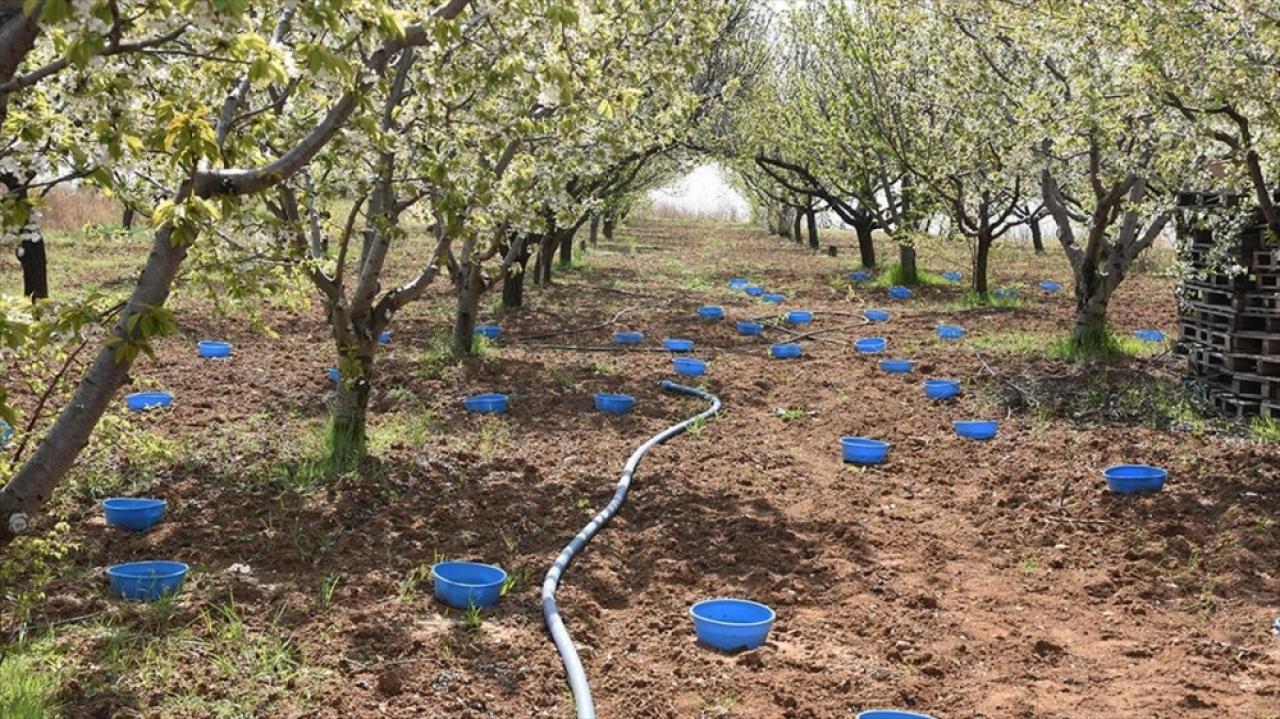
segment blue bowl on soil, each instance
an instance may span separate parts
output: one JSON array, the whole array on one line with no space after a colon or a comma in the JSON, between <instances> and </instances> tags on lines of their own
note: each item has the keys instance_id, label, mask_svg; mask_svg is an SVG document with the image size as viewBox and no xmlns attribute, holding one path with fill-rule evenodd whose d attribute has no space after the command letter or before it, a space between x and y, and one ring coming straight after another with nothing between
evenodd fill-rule
<instances>
[{"instance_id":1,"label":"blue bowl on soil","mask_svg":"<svg viewBox=\"0 0 1280 719\"><path fill-rule=\"evenodd\" d=\"M707 366L705 362L694 358L681 357L673 359L673 366L676 373L683 376L700 376L706 373Z\"/></svg>"},{"instance_id":2,"label":"blue bowl on soil","mask_svg":"<svg viewBox=\"0 0 1280 719\"><path fill-rule=\"evenodd\" d=\"M941 276L946 280L953 283L961 281L963 276L960 272L952 270L941 272Z\"/></svg>"},{"instance_id":3,"label":"blue bowl on soil","mask_svg":"<svg viewBox=\"0 0 1280 719\"><path fill-rule=\"evenodd\" d=\"M447 561L434 564L431 571L434 584L434 596L449 606L460 609L468 609L473 606L477 608L487 608L496 605L501 597L502 588L508 577L507 573L499 567L481 563L457 561Z\"/></svg>"},{"instance_id":4,"label":"blue bowl on soil","mask_svg":"<svg viewBox=\"0 0 1280 719\"><path fill-rule=\"evenodd\" d=\"M748 285L748 280L745 278L734 278L729 280L728 285L732 290L741 291Z\"/></svg>"},{"instance_id":5,"label":"blue bowl on soil","mask_svg":"<svg viewBox=\"0 0 1280 719\"><path fill-rule=\"evenodd\" d=\"M887 339L878 337L858 339L855 343L855 347L858 352L866 354L873 354L881 352L885 349Z\"/></svg>"},{"instance_id":6,"label":"blue bowl on soil","mask_svg":"<svg viewBox=\"0 0 1280 719\"><path fill-rule=\"evenodd\" d=\"M470 412L485 414L496 414L505 412L509 404L509 397L505 394L492 393L472 396L464 399L464 408Z\"/></svg>"},{"instance_id":7,"label":"blue bowl on soil","mask_svg":"<svg viewBox=\"0 0 1280 719\"><path fill-rule=\"evenodd\" d=\"M762 604L748 600L723 598L700 601L692 606L690 611L698 641L718 650L726 652L755 649L765 642L776 616L772 609Z\"/></svg>"},{"instance_id":8,"label":"blue bowl on soil","mask_svg":"<svg viewBox=\"0 0 1280 719\"><path fill-rule=\"evenodd\" d=\"M966 331L963 327L952 325L939 325L936 330L939 337L944 340L956 340L960 339L965 335Z\"/></svg>"},{"instance_id":9,"label":"blue bowl on soil","mask_svg":"<svg viewBox=\"0 0 1280 719\"><path fill-rule=\"evenodd\" d=\"M150 602L175 593L180 589L189 571L189 565L180 562L168 561L142 561L109 566L106 571L109 580L112 593L125 599Z\"/></svg>"},{"instance_id":10,"label":"blue bowl on soil","mask_svg":"<svg viewBox=\"0 0 1280 719\"><path fill-rule=\"evenodd\" d=\"M873 322L887 322L890 318L890 314L888 311L877 309L868 309L863 313L866 320Z\"/></svg>"},{"instance_id":11,"label":"blue bowl on soil","mask_svg":"<svg viewBox=\"0 0 1280 719\"><path fill-rule=\"evenodd\" d=\"M663 348L671 352L688 352L692 350L694 345L693 341L688 339L672 338L667 338L663 340Z\"/></svg>"},{"instance_id":12,"label":"blue bowl on soil","mask_svg":"<svg viewBox=\"0 0 1280 719\"><path fill-rule=\"evenodd\" d=\"M1009 288L998 288L991 293L996 299L1012 299L1016 298L1017 294L1016 290Z\"/></svg>"},{"instance_id":13,"label":"blue bowl on soil","mask_svg":"<svg viewBox=\"0 0 1280 719\"><path fill-rule=\"evenodd\" d=\"M144 411L156 408L166 408L171 406L173 396L170 392L158 391L142 391L130 394L125 397L127 406L130 411Z\"/></svg>"},{"instance_id":14,"label":"blue bowl on soil","mask_svg":"<svg viewBox=\"0 0 1280 719\"><path fill-rule=\"evenodd\" d=\"M102 504L105 519L108 525L121 527L130 531L144 531L158 522L165 514L167 502L161 499L145 498L129 498L117 497L105 499Z\"/></svg>"},{"instance_id":15,"label":"blue bowl on soil","mask_svg":"<svg viewBox=\"0 0 1280 719\"><path fill-rule=\"evenodd\" d=\"M1051 281L1042 281L1039 285L1040 289L1050 294L1059 292L1061 290L1061 286L1059 283Z\"/></svg>"},{"instance_id":16,"label":"blue bowl on soil","mask_svg":"<svg viewBox=\"0 0 1280 719\"><path fill-rule=\"evenodd\" d=\"M1117 465L1105 469L1103 473L1112 492L1119 494L1129 494L1161 491L1168 474L1166 470L1156 467L1144 465Z\"/></svg>"},{"instance_id":17,"label":"blue bowl on soil","mask_svg":"<svg viewBox=\"0 0 1280 719\"><path fill-rule=\"evenodd\" d=\"M952 424L957 435L966 439L981 441L992 439L997 435L999 423L993 420L957 420Z\"/></svg>"},{"instance_id":18,"label":"blue bowl on soil","mask_svg":"<svg viewBox=\"0 0 1280 719\"><path fill-rule=\"evenodd\" d=\"M3 420L0 420L0 447L6 446L14 436L14 429L8 423Z\"/></svg>"},{"instance_id":19,"label":"blue bowl on soil","mask_svg":"<svg viewBox=\"0 0 1280 719\"><path fill-rule=\"evenodd\" d=\"M338 367L330 367L327 373L329 378L332 382L336 383L340 381L340 373Z\"/></svg>"},{"instance_id":20,"label":"blue bowl on soil","mask_svg":"<svg viewBox=\"0 0 1280 719\"><path fill-rule=\"evenodd\" d=\"M764 294L764 287L757 285L748 285L743 289L747 295L754 297L760 296Z\"/></svg>"},{"instance_id":21,"label":"blue bowl on soil","mask_svg":"<svg viewBox=\"0 0 1280 719\"><path fill-rule=\"evenodd\" d=\"M801 356L802 352L801 346L797 343L780 343L771 345L770 350L771 356L776 359L793 359Z\"/></svg>"},{"instance_id":22,"label":"blue bowl on soil","mask_svg":"<svg viewBox=\"0 0 1280 719\"><path fill-rule=\"evenodd\" d=\"M1157 343L1165 341L1165 335L1162 331L1151 329L1143 329L1135 332L1134 336L1143 341Z\"/></svg>"},{"instance_id":23,"label":"blue bowl on soil","mask_svg":"<svg viewBox=\"0 0 1280 719\"><path fill-rule=\"evenodd\" d=\"M631 411L635 403L635 399L632 395L621 394L597 393L594 398L595 400L595 406L598 411L613 414L625 414Z\"/></svg>"},{"instance_id":24,"label":"blue bowl on soil","mask_svg":"<svg viewBox=\"0 0 1280 719\"><path fill-rule=\"evenodd\" d=\"M886 709L875 709L859 712L854 719L934 719L934 717L925 714L907 711Z\"/></svg>"},{"instance_id":25,"label":"blue bowl on soil","mask_svg":"<svg viewBox=\"0 0 1280 719\"><path fill-rule=\"evenodd\" d=\"M924 387L926 395L929 399L936 400L943 400L950 399L960 394L960 382L955 380L945 379L927 379L924 383Z\"/></svg>"},{"instance_id":26,"label":"blue bowl on soil","mask_svg":"<svg viewBox=\"0 0 1280 719\"><path fill-rule=\"evenodd\" d=\"M849 277L852 282L864 282L871 278L871 275L868 271L858 270L850 273Z\"/></svg>"},{"instance_id":27,"label":"blue bowl on soil","mask_svg":"<svg viewBox=\"0 0 1280 719\"><path fill-rule=\"evenodd\" d=\"M474 330L474 333L482 336L487 340L494 340L501 334L502 330L501 326L490 324L477 326Z\"/></svg>"},{"instance_id":28,"label":"blue bowl on soil","mask_svg":"<svg viewBox=\"0 0 1280 719\"><path fill-rule=\"evenodd\" d=\"M643 343L644 335L642 332L634 331L620 331L613 334L613 341L615 344L626 345L637 345Z\"/></svg>"},{"instance_id":29,"label":"blue bowl on soil","mask_svg":"<svg viewBox=\"0 0 1280 719\"><path fill-rule=\"evenodd\" d=\"M703 306L696 311L700 319L715 321L723 319L724 315L724 311L722 307L718 306Z\"/></svg>"},{"instance_id":30,"label":"blue bowl on soil","mask_svg":"<svg viewBox=\"0 0 1280 719\"><path fill-rule=\"evenodd\" d=\"M786 320L789 324L796 325L804 325L813 321L814 314L809 311L797 310L793 310L786 315Z\"/></svg>"},{"instance_id":31,"label":"blue bowl on soil","mask_svg":"<svg viewBox=\"0 0 1280 719\"><path fill-rule=\"evenodd\" d=\"M748 336L757 336L762 334L763 326L761 323L743 320L741 320L736 323L737 332L741 335Z\"/></svg>"},{"instance_id":32,"label":"blue bowl on soil","mask_svg":"<svg viewBox=\"0 0 1280 719\"><path fill-rule=\"evenodd\" d=\"M761 296L764 302L772 304L782 304L784 301L784 295L780 294L768 294L768 293Z\"/></svg>"},{"instance_id":33,"label":"blue bowl on soil","mask_svg":"<svg viewBox=\"0 0 1280 719\"><path fill-rule=\"evenodd\" d=\"M846 463L869 465L882 463L886 460L890 445L886 442L862 437L851 437L847 436L840 439L843 459Z\"/></svg>"},{"instance_id":34,"label":"blue bowl on soil","mask_svg":"<svg viewBox=\"0 0 1280 719\"><path fill-rule=\"evenodd\" d=\"M880 361L880 366L883 371L892 374L896 374L909 373L914 368L914 363L912 360L900 359L888 359Z\"/></svg>"},{"instance_id":35,"label":"blue bowl on soil","mask_svg":"<svg viewBox=\"0 0 1280 719\"><path fill-rule=\"evenodd\" d=\"M893 286L889 288L888 294L894 299L903 300L910 298L912 294L911 290L905 287L899 286Z\"/></svg>"},{"instance_id":36,"label":"blue bowl on soil","mask_svg":"<svg viewBox=\"0 0 1280 719\"><path fill-rule=\"evenodd\" d=\"M197 343L198 357L205 358L225 358L230 357L232 350L232 345L228 342L208 340L204 340Z\"/></svg>"},{"instance_id":37,"label":"blue bowl on soil","mask_svg":"<svg viewBox=\"0 0 1280 719\"><path fill-rule=\"evenodd\" d=\"M392 337L392 333L388 330L383 330L379 336L379 342L382 344L390 344Z\"/></svg>"}]
</instances>

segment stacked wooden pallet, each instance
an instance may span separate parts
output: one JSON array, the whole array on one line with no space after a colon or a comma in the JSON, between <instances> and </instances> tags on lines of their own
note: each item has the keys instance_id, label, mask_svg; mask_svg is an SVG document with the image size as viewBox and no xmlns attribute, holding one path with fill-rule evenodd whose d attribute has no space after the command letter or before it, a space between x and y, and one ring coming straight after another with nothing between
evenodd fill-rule
<instances>
[{"instance_id":1,"label":"stacked wooden pallet","mask_svg":"<svg viewBox=\"0 0 1280 719\"><path fill-rule=\"evenodd\" d=\"M1266 227L1259 223L1244 229L1238 236L1215 238L1211 230L1180 226L1182 259L1190 265L1190 277L1181 288L1181 338L1192 374L1203 387L1214 406L1230 416L1242 417L1263 414L1280 418L1280 246L1266 240ZM1210 195L1182 195L1178 201L1183 206L1218 207L1222 204ZM1241 274L1227 274L1225 269L1233 263L1247 270ZM1231 243L1229 248L1215 248L1215 242Z\"/></svg>"}]
</instances>

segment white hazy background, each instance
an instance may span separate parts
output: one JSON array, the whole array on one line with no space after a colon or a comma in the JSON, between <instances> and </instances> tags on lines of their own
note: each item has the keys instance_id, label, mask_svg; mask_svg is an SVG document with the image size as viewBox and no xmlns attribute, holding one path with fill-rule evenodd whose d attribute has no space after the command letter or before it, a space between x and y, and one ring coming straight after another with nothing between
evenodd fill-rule
<instances>
[{"instance_id":1,"label":"white hazy background","mask_svg":"<svg viewBox=\"0 0 1280 719\"><path fill-rule=\"evenodd\" d=\"M672 219L700 219L733 222L746 222L750 215L747 201L726 181L724 171L716 163L707 163L698 166L685 176L661 188L650 191L651 206L650 210L655 216Z\"/></svg>"}]
</instances>

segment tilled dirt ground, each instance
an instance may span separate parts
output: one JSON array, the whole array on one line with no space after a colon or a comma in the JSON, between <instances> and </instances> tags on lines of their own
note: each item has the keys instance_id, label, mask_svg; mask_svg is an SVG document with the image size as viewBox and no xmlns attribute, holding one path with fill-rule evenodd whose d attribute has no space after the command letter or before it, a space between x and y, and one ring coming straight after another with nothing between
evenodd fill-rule
<instances>
[{"instance_id":1,"label":"tilled dirt ground","mask_svg":"<svg viewBox=\"0 0 1280 719\"><path fill-rule=\"evenodd\" d=\"M69 717L220 715L217 706L252 707L248 715L294 717L570 717L573 712L560 661L542 623L538 589L551 559L610 496L625 459L644 439L705 405L658 389L672 365L661 352L591 352L539 346L607 347L615 329L642 329L649 349L666 336L692 337L711 368L704 384L725 402L720 418L655 450L641 466L625 507L566 574L558 600L587 668L601 717L849 717L868 707L893 706L945 717L1280 717L1280 659L1268 629L1280 609L1280 450L1212 422L1156 427L1108 403L1178 372L1177 358L1129 359L1080 366L1003 350L1016 334L1064 334L1072 319L1069 274L1060 258L1004 249L995 266L1001 283L1024 283L1019 308L961 309L962 286L925 287L906 303L846 282L851 242L835 260L744 228L639 224L548 290L528 289L530 308L501 318L505 333L494 353L456 368L426 369L421 355L433 310L402 321L380 369L374 416L429 417L431 432L389 437L362 472L301 490L307 462L280 448L325 415L331 352L319 310L277 325L277 339L238 330L228 321L184 312L181 333L134 373L138 383L175 390L175 409L135 420L183 447L183 459L156 471L153 493L170 501L169 518L147 535L126 535L106 527L88 499L67 515L80 546L35 612L37 624L75 619L52 630L74 672L61 693ZM434 602L420 568L441 556L496 562L523 579L478 625ZM774 606L779 616L766 646L725 656L696 644L687 610L696 600L739 595ZM191 562L196 573L167 616L106 599L98 566L160 556ZM806 331L844 327L805 342L801 360L771 361L766 347L787 333L771 327L763 339L736 336L732 320L779 314L724 287L733 276L749 276L819 315ZM297 671L282 683L215 662L215 617L231 604L249 635L284 636ZM1111 313L1118 332L1156 326L1172 334L1176 318L1170 280L1141 274L1125 283ZM140 634L135 650L180 656L170 675L109 660L101 630L76 629L85 615ZM1110 495L1100 474L1104 466L1132 462L1160 464L1171 472L1165 492L1140 498ZM867 435L892 442L888 463L868 469L841 463L840 436ZM851 348L852 339L886 336L890 355L917 359L913 374L888 375ZM510 392L513 409L501 418L467 416L459 400L483 390ZM976 444L955 437L950 422L970 416L1003 420L996 440ZM191 343L208 335L236 342L236 358L217 365L192 358ZM612 418L591 411L596 391L627 391L638 399L633 415ZM967 393L951 403L928 402L919 383L927 375L959 378ZM933 327L944 319L969 329L960 344L937 341ZM614 326L534 341L519 338L602 323L627 310ZM725 305L726 322L701 323L693 310L706 302ZM894 313L889 323L867 327L855 315L874 305ZM1068 287L1053 297L1031 289L1049 277ZM921 253L924 266L945 270L944 260ZM1100 391L1097 407L1074 399ZM194 630L201 644L177 641Z\"/></svg>"}]
</instances>

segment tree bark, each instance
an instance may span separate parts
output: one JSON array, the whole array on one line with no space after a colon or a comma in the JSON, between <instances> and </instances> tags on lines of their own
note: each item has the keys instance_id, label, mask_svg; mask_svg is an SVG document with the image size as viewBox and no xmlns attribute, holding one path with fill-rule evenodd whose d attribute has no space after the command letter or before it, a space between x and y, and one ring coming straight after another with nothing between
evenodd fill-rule
<instances>
[{"instance_id":1,"label":"tree bark","mask_svg":"<svg viewBox=\"0 0 1280 719\"><path fill-rule=\"evenodd\" d=\"M864 268L874 268L876 263L874 242L873 237L873 224L869 222L854 225L857 237L861 262Z\"/></svg>"},{"instance_id":2,"label":"tree bark","mask_svg":"<svg viewBox=\"0 0 1280 719\"><path fill-rule=\"evenodd\" d=\"M808 240L809 248L814 251L818 251L820 248L816 218L816 210L811 207L806 214L806 218L808 234Z\"/></svg>"},{"instance_id":3,"label":"tree bark","mask_svg":"<svg viewBox=\"0 0 1280 719\"><path fill-rule=\"evenodd\" d=\"M127 379L133 360L126 356L116 358L116 345L104 343L85 376L43 440L14 476L0 491L0 545L26 529L26 516L46 503L85 445L108 404ZM167 224L155 233L151 252L143 271L112 332L112 337L121 342L136 338L134 317L165 303L180 265L187 253L186 245L173 245L170 228Z\"/></svg>"},{"instance_id":4,"label":"tree bark","mask_svg":"<svg viewBox=\"0 0 1280 719\"><path fill-rule=\"evenodd\" d=\"M480 296L484 288L483 275L479 264L467 261L461 268L461 274L456 289L456 307L451 339L451 351L455 357L463 357L471 355L473 351L473 342Z\"/></svg>"},{"instance_id":5,"label":"tree bark","mask_svg":"<svg viewBox=\"0 0 1280 719\"><path fill-rule=\"evenodd\" d=\"M802 227L803 213L797 208L793 213L792 234L791 238L797 243L803 243L803 232Z\"/></svg>"},{"instance_id":6,"label":"tree bark","mask_svg":"<svg viewBox=\"0 0 1280 719\"><path fill-rule=\"evenodd\" d=\"M558 230L559 258L559 263L562 268L568 268L572 266L573 246L573 240L575 233L573 230Z\"/></svg>"},{"instance_id":7,"label":"tree bark","mask_svg":"<svg viewBox=\"0 0 1280 719\"><path fill-rule=\"evenodd\" d=\"M615 221L611 213L604 216L602 223L602 229L605 240L612 243L615 226Z\"/></svg>"},{"instance_id":8,"label":"tree bark","mask_svg":"<svg viewBox=\"0 0 1280 719\"><path fill-rule=\"evenodd\" d=\"M917 256L915 248L912 244L904 243L899 243L899 250L900 256L899 260L903 283L915 285L918 281Z\"/></svg>"},{"instance_id":9,"label":"tree bark","mask_svg":"<svg viewBox=\"0 0 1280 719\"><path fill-rule=\"evenodd\" d=\"M24 295L33 301L48 298L49 294L48 286L46 246L42 238L35 240L23 240L16 251L22 268Z\"/></svg>"},{"instance_id":10,"label":"tree bark","mask_svg":"<svg viewBox=\"0 0 1280 719\"><path fill-rule=\"evenodd\" d=\"M555 248L556 234L554 230L541 237L536 267L536 282L541 286L549 286L552 282L553 257Z\"/></svg>"},{"instance_id":11,"label":"tree bark","mask_svg":"<svg viewBox=\"0 0 1280 719\"><path fill-rule=\"evenodd\" d=\"M377 340L376 336L372 341L362 340L346 363L350 365L352 360L360 367L360 377L341 377L337 384L332 417L330 444L330 459L344 466L359 461L364 455L367 443L367 409L372 383L373 361ZM339 346L339 356L351 352L352 348Z\"/></svg>"},{"instance_id":12,"label":"tree bark","mask_svg":"<svg viewBox=\"0 0 1280 719\"><path fill-rule=\"evenodd\" d=\"M600 216L596 213L592 213L590 223L590 245L593 247L597 246L600 221Z\"/></svg>"},{"instance_id":13,"label":"tree bark","mask_svg":"<svg viewBox=\"0 0 1280 719\"><path fill-rule=\"evenodd\" d=\"M1028 226L1030 231L1035 254L1040 255L1045 253L1045 248L1043 242L1042 232L1038 217L1031 217L1028 222Z\"/></svg>"},{"instance_id":14,"label":"tree bark","mask_svg":"<svg viewBox=\"0 0 1280 719\"><path fill-rule=\"evenodd\" d=\"M122 228L127 231L132 229L135 217L135 210L131 207L126 206L123 211L122 218Z\"/></svg>"},{"instance_id":15,"label":"tree bark","mask_svg":"<svg viewBox=\"0 0 1280 719\"><path fill-rule=\"evenodd\" d=\"M973 273L973 290L985 301L989 293L988 281L989 253L994 240L990 233L980 233L976 238L976 248Z\"/></svg>"}]
</instances>

